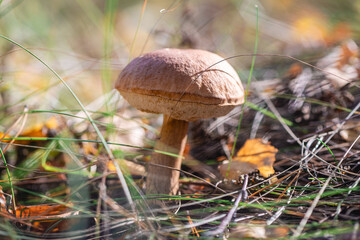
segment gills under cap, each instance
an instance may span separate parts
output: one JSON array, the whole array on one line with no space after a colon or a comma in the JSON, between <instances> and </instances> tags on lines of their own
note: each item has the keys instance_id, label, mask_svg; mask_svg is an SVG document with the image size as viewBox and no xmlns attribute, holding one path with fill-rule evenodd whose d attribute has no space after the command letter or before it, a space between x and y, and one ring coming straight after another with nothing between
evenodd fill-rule
<instances>
[{"instance_id":1,"label":"gills under cap","mask_svg":"<svg viewBox=\"0 0 360 240\"><path fill-rule=\"evenodd\" d=\"M171 49L167 48L145 54L132 60L122 71L116 83L115 87L132 106L142 111L156 113L162 113L179 120L192 121L199 119L217 117L225 115L237 105L244 103L244 92L242 84L236 72L229 63L219 56L213 53L204 50L184 49Z\"/></svg>"}]
</instances>

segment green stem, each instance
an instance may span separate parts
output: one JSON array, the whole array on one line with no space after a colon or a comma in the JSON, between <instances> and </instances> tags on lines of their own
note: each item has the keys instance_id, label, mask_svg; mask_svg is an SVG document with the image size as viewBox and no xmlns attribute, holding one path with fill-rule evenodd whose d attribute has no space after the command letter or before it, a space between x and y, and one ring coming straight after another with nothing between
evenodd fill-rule
<instances>
[{"instance_id":1,"label":"green stem","mask_svg":"<svg viewBox=\"0 0 360 240\"><path fill-rule=\"evenodd\" d=\"M77 102L82 110L85 114L89 122L90 122L98 136L104 147L110 159L114 160L114 156L103 136L92 118L89 113L79 99L74 92L66 82L62 79L58 73L42 60L36 55L18 43L11 39L7 37L0 34L0 37L6 40L19 47L28 53L39 61L55 75L63 84L68 90ZM129 189L125 181L125 179L120 169L117 172L118 175L128 201L132 207L134 205ZM117 162L115 162L115 165L117 165Z\"/></svg>"},{"instance_id":2,"label":"green stem","mask_svg":"<svg viewBox=\"0 0 360 240\"><path fill-rule=\"evenodd\" d=\"M235 137L234 142L231 153L229 161L228 170L226 176L228 175L233 157L235 152L235 149L237 141L239 134L244 113L244 107L247 101L247 98L250 85L251 81L252 75L254 68L256 56L258 45L259 22L258 11L258 7L256 4L256 15L257 19L256 26L256 34L254 48L254 54L252 58L252 61L250 70L248 78L247 83L245 94L244 103L242 106L240 117L239 119Z\"/></svg>"},{"instance_id":3,"label":"green stem","mask_svg":"<svg viewBox=\"0 0 360 240\"><path fill-rule=\"evenodd\" d=\"M16 204L14 191L13 184L12 184L10 172L8 167L7 162L5 158L4 154L1 148L0 147L0 152L5 166L9 181L9 183L11 191L12 197L12 203L14 215L16 216Z\"/></svg>"},{"instance_id":4,"label":"green stem","mask_svg":"<svg viewBox=\"0 0 360 240\"><path fill-rule=\"evenodd\" d=\"M337 165L337 162L336 158L331 150L322 140L318 138L317 140L324 146L326 147L334 159L334 160Z\"/></svg>"}]
</instances>

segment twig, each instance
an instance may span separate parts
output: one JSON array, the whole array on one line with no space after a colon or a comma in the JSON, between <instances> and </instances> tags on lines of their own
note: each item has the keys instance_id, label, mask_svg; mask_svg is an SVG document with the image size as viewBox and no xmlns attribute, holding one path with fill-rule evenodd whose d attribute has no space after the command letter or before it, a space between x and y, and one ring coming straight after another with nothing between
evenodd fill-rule
<instances>
[{"instance_id":1,"label":"twig","mask_svg":"<svg viewBox=\"0 0 360 240\"><path fill-rule=\"evenodd\" d=\"M193 235L199 238L200 236L195 226L193 226L192 228L191 226L192 233ZM187 211L187 215L188 213L187 218L188 220L191 225L193 224L192 220L189 214L189 211Z\"/></svg>"},{"instance_id":2,"label":"twig","mask_svg":"<svg viewBox=\"0 0 360 240\"><path fill-rule=\"evenodd\" d=\"M247 196L246 190L248 182L248 175L245 175L244 183L243 184L242 189L239 194L232 208L223 220L219 226L216 230L206 232L205 235L207 236L211 236L221 234L223 233L230 222L233 216L236 211L241 200L245 199Z\"/></svg>"},{"instance_id":3,"label":"twig","mask_svg":"<svg viewBox=\"0 0 360 240\"><path fill-rule=\"evenodd\" d=\"M3 136L0 140L0 142L3 141L3 140L12 129L13 128L21 121L22 121L21 125L15 136L15 138L18 137L23 130L24 127L27 120L28 114L28 108L26 105L24 108L24 115L17 120L3 135ZM4 155L5 154L7 150L15 141L15 139L12 139L6 146L3 150Z\"/></svg>"},{"instance_id":4,"label":"twig","mask_svg":"<svg viewBox=\"0 0 360 240\"><path fill-rule=\"evenodd\" d=\"M255 195L260 192L261 192L266 189L271 187L287 178L295 173L300 172L298 171L302 171L302 169L300 168L290 173L279 179L267 186L263 188L262 188L254 193L253 193L248 197L251 197Z\"/></svg>"},{"instance_id":5,"label":"twig","mask_svg":"<svg viewBox=\"0 0 360 240\"><path fill-rule=\"evenodd\" d=\"M293 236L293 238L299 237L304 229L307 223L321 196L324 192L328 185L330 181L336 173L336 169L334 169L331 174L328 178L325 183L320 190L309 209L307 211L304 217L301 221ZM358 104L352 111L345 119L346 120L350 118L354 113L356 111L360 108L360 103L358 103ZM345 121L335 130L335 133L330 136L325 143L327 143L340 129L343 125L344 125ZM338 162L337 167L339 167L342 163L345 158L344 156L339 163ZM351 147L359 140L360 136L358 136L353 143ZM347 152L345 155L346 156Z\"/></svg>"}]
</instances>

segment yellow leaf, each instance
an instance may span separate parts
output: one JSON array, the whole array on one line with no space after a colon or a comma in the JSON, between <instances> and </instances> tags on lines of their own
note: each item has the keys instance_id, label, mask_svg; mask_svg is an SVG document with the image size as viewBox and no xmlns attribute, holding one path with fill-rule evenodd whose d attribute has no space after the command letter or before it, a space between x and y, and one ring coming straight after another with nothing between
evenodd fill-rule
<instances>
[{"instance_id":1,"label":"yellow leaf","mask_svg":"<svg viewBox=\"0 0 360 240\"><path fill-rule=\"evenodd\" d=\"M57 121L56 117L52 117L49 119L44 123L40 123L36 124L30 128L25 130L21 135L21 136L26 137L46 137L48 130L54 130L58 128L59 126L58 119Z\"/></svg>"},{"instance_id":2,"label":"yellow leaf","mask_svg":"<svg viewBox=\"0 0 360 240\"><path fill-rule=\"evenodd\" d=\"M265 177L268 177L275 172L273 168L273 164L275 160L275 156L278 150L269 143L263 143L262 139L251 139L246 141L244 145L239 151L231 163L226 163L220 166L219 170L222 176L227 179L234 180L238 180L239 176L241 175L250 173L258 169L261 175Z\"/></svg>"},{"instance_id":3,"label":"yellow leaf","mask_svg":"<svg viewBox=\"0 0 360 240\"><path fill-rule=\"evenodd\" d=\"M20 135L22 137L34 137L32 138L39 137L50 137L48 136L55 133L53 132L57 132L61 129L61 125L59 121L56 117L52 116L45 122L37 123L25 129ZM14 143L21 144L29 144L30 140L18 140Z\"/></svg>"},{"instance_id":4,"label":"yellow leaf","mask_svg":"<svg viewBox=\"0 0 360 240\"><path fill-rule=\"evenodd\" d=\"M10 136L8 135L3 134L5 133L0 132L0 139L2 142L9 142L9 140L1 140L1 139L6 138L10 138Z\"/></svg>"}]
</instances>

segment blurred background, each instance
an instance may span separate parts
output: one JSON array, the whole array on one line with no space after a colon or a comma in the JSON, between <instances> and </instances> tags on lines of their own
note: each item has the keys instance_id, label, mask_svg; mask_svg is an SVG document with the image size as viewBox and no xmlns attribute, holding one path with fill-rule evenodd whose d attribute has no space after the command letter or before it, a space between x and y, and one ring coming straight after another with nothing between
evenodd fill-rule
<instances>
[{"instance_id":1,"label":"blurred background","mask_svg":"<svg viewBox=\"0 0 360 240\"><path fill-rule=\"evenodd\" d=\"M0 0L0 135L28 137L25 141L13 141L5 155L17 193L16 201L24 206L59 200L72 203L90 210L98 218L99 198L106 185L109 196L117 200L124 209L131 209L121 194L118 177L107 175L107 170L115 172L114 165L101 160L109 159L96 133L73 96L60 79L44 65L54 69L69 86L89 112L107 141L112 142L111 147L120 164L127 164L129 180L133 176L140 190L144 185L144 163L152 153L140 147L151 148L157 137L162 119L160 115L140 112L130 107L113 88L118 75L129 61L143 53L167 47L205 49L226 57L234 57L230 61L245 85L248 79L257 31L256 27L258 10L258 51L247 104L238 142L239 147L248 138L268 139L278 150L275 172L285 171L301 160L301 148L284 129L269 107L270 100L294 133L310 148L320 132L326 134L334 130L360 101L359 85L360 65L358 45L360 41L360 1L348 0L220 0L59 0ZM191 153L194 159L186 157L183 169L215 183L219 181L217 166L221 160L229 159L241 110L239 106L227 117L192 123L189 132L191 151L187 145L186 153ZM343 128L330 144L338 149L336 159L342 159L345 150L360 133L360 120L354 116L347 130ZM339 212L333 203L326 219L320 210L318 218L333 221L334 212ZM191 194L202 190L184 182L183 194ZM358 154L356 153L348 169L358 173ZM3 191L9 193L5 168L2 166ZM317 167L328 176L328 165L316 162ZM29 137L54 137L45 141L30 141ZM301 179L305 187L313 178L307 176ZM325 159L333 161L333 156L324 150ZM210 160L205 164L201 162L193 165L192 160ZM123 226L138 231L135 223ZM339 196L334 203L343 202L344 196ZM344 194L350 186L341 184ZM343 219L359 219L354 210L353 217ZM104 176L101 185L97 174ZM208 205L199 205L205 212ZM300 208L293 207L293 212L298 213ZM293 215L289 219L297 226ZM304 61L300 65L294 58ZM89 226L95 225L90 218ZM32 55L41 58L42 63ZM28 191L18 190L20 186ZM353 201L346 206L353 207ZM168 226L175 224L169 220ZM349 222L351 229L355 223ZM3 148L8 144L1 142ZM313 171L316 176L321 172ZM0 190L0 199L4 196Z\"/></svg>"},{"instance_id":2,"label":"blurred background","mask_svg":"<svg viewBox=\"0 0 360 240\"><path fill-rule=\"evenodd\" d=\"M259 8L259 53L270 53L291 55L295 56L309 52L313 58L323 55L328 48L350 38L358 40L360 36L360 2L349 0L340 1L328 0L311 1L279 0L249 1L231 0L164 1L160 0L147 1L85 0L68 1L54 0L50 1L38 0L29 1L17 0L2 0L0 7L0 24L1 34L19 43L37 55L58 72L73 88L84 103L89 103L111 90L118 74L128 61L144 52L166 47L199 48L216 52L225 57L241 54L249 54L253 52L256 27L256 4ZM1 83L2 101L17 106L24 104L19 102L27 95L26 102L30 107L73 107L74 102L56 78L38 61L3 38L0 45L2 82ZM235 68L240 72L249 68L251 57L240 57L232 61ZM269 57L257 57L257 65L269 60Z\"/></svg>"},{"instance_id":3,"label":"blurred background","mask_svg":"<svg viewBox=\"0 0 360 240\"><path fill-rule=\"evenodd\" d=\"M120 119L113 118L107 123L117 125L117 132L133 131L131 135L114 141L137 146L142 146L145 135L143 124L149 124L149 118L141 119L145 114L123 108L126 104L113 89L114 82L122 68L132 59L143 53L166 47L189 48L199 48L215 52L224 57L245 54L230 60L244 82L246 81L253 51L256 31L256 4L259 12L259 42L258 53L265 55L257 57L254 76L261 78L276 78L287 71L292 61L270 54L291 55L307 62L313 63L331 52L333 48L349 40L360 41L360 2L351 0L337 1L333 0L303 1L295 0L265 0L261 1L239 0L193 0L173 1L155 0L149 1L131 0L82 0L70 1L54 0L50 1L40 0L25 1L21 0L1 0L0 5L0 33L20 44L39 57L52 68L66 81L89 111L112 113L121 108ZM0 118L0 131L4 132L19 116L25 105L31 110L44 110L44 112L30 115L25 128L48 119L55 110L66 109L78 117L83 117L75 100L61 82L39 61L19 47L4 39L0 39L0 101L1 105ZM81 119L64 116L67 124L80 124ZM155 119L155 127L160 125L162 120ZM140 117L138 121L127 121L134 117Z\"/></svg>"}]
</instances>

